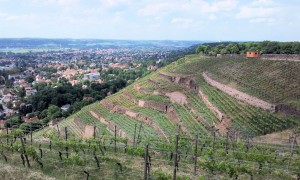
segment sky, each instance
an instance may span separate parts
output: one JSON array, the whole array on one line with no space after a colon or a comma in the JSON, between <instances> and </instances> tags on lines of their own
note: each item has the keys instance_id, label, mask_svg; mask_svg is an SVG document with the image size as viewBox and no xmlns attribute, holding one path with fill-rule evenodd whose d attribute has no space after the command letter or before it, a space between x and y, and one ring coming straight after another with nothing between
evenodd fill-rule
<instances>
[{"instance_id":1,"label":"sky","mask_svg":"<svg viewBox=\"0 0 300 180\"><path fill-rule=\"evenodd\" d=\"M300 41L300 0L0 0L0 38L22 38L26 37L43 38L64 38L87 39L119 39L142 40L199 40L222 41L260 41L264 40L285 41Z\"/></svg>"}]
</instances>

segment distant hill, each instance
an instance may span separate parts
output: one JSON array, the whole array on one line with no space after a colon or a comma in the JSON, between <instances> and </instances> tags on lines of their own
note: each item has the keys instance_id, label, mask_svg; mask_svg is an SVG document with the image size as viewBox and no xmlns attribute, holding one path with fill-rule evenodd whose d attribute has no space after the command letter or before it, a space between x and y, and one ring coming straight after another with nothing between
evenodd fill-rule
<instances>
[{"instance_id":1,"label":"distant hill","mask_svg":"<svg viewBox=\"0 0 300 180\"><path fill-rule=\"evenodd\" d=\"M142 49L140 50L147 49L155 48L166 49L181 49L186 48L193 45L203 43L207 41L184 41L162 40L121 40L99 39L57 39L35 38L0 38L0 50L6 51L7 50L30 49L45 49L43 50L52 49L61 49L65 48L82 49L94 49L98 48L102 49L111 48L127 48Z\"/></svg>"}]
</instances>

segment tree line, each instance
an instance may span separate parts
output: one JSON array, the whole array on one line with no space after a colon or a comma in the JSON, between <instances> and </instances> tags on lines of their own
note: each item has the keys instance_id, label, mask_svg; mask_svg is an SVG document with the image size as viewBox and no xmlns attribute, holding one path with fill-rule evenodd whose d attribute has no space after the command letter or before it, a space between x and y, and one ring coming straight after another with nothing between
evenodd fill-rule
<instances>
[{"instance_id":1,"label":"tree line","mask_svg":"<svg viewBox=\"0 0 300 180\"><path fill-rule=\"evenodd\" d=\"M262 54L300 54L300 42L284 42L268 41L264 41L262 42L233 42L211 43L207 43L199 45L196 49L196 53L199 54L217 55L218 54L244 54L248 51L257 51L261 53Z\"/></svg>"}]
</instances>

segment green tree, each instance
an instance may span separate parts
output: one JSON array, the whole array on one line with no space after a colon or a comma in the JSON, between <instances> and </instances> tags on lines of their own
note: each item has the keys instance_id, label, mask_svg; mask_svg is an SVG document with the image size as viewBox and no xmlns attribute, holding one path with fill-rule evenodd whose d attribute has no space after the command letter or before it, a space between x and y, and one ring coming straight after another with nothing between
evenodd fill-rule
<instances>
[{"instance_id":1,"label":"green tree","mask_svg":"<svg viewBox=\"0 0 300 180\"><path fill-rule=\"evenodd\" d=\"M209 46L204 45L200 45L196 50L196 53L199 54L208 54L209 52L208 53L209 49Z\"/></svg>"},{"instance_id":2,"label":"green tree","mask_svg":"<svg viewBox=\"0 0 300 180\"><path fill-rule=\"evenodd\" d=\"M25 88L23 87L19 88L18 89L18 93L17 94L20 98L24 98L26 94Z\"/></svg>"},{"instance_id":3,"label":"green tree","mask_svg":"<svg viewBox=\"0 0 300 180\"><path fill-rule=\"evenodd\" d=\"M33 83L31 82L35 81L35 77L31 76L27 76L24 80L28 83Z\"/></svg>"},{"instance_id":4,"label":"green tree","mask_svg":"<svg viewBox=\"0 0 300 180\"><path fill-rule=\"evenodd\" d=\"M54 114L61 111L62 110L58 107L54 105L50 105L47 111L47 116L50 117Z\"/></svg>"},{"instance_id":5,"label":"green tree","mask_svg":"<svg viewBox=\"0 0 300 180\"><path fill-rule=\"evenodd\" d=\"M20 116L14 116L5 121L4 126L4 127L13 128L18 128L21 123L22 125L22 121Z\"/></svg>"}]
</instances>

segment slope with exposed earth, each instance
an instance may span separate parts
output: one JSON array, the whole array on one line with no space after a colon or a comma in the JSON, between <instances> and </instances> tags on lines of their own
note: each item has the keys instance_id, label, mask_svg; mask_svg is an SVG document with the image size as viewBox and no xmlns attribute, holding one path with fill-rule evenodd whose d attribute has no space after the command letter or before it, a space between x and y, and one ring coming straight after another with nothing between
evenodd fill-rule
<instances>
[{"instance_id":1,"label":"slope with exposed earth","mask_svg":"<svg viewBox=\"0 0 300 180\"><path fill-rule=\"evenodd\" d=\"M299 142L299 126L299 116L297 116L297 106L298 102L296 89L285 89L288 93L295 92L279 105L267 96L261 97L251 93L243 81L236 84L219 75L215 68L228 63L240 64L240 68L244 68L246 74L251 73L243 67L253 61L244 60L232 60L207 58L191 55L177 61L137 81L128 87L105 99L85 107L75 114L60 122L33 133L33 143L30 136L25 139L15 136L18 131L11 134L1 136L1 154L0 163L7 163L18 167L23 165L37 169L48 177L62 179L100 179L142 179L148 172L152 179L170 179L172 173L178 171L177 175L178 179L287 179L300 179ZM260 63L258 69L273 67L272 63ZM264 76L260 75L264 82L272 81L269 75ZM279 75L285 69L278 65L276 71ZM269 92L281 92L277 86ZM269 104L275 105L275 110L270 108ZM282 78L283 84L290 80ZM228 66L224 66L225 73ZM292 87L299 86L295 83Z\"/></svg>"},{"instance_id":2,"label":"slope with exposed earth","mask_svg":"<svg viewBox=\"0 0 300 180\"><path fill-rule=\"evenodd\" d=\"M272 98L268 99L268 96L260 97L256 97L252 94L238 86L233 86L228 81L227 76L220 80L220 72L225 74L229 67L228 64L233 63L235 67L243 68L246 74L253 74L252 69L244 67L253 62L257 65L257 69L268 69L270 66L278 74L284 73L287 67L294 66L290 71L297 71L298 64L293 64L296 62L283 62L283 68L280 67L277 61L268 61L260 63L250 60L212 59L191 55L177 61L162 69L158 70L143 78L119 92L101 101L88 106L65 120L59 123L57 127L47 128L34 135L39 136L46 132L52 132L61 129L65 126L69 126L71 131L77 136L92 136L92 133L86 131L94 129L86 125L95 125L99 127L99 134L112 134L115 126L118 130L118 135L133 140L136 126L142 126L140 132L142 136L158 137L168 142L169 137L179 132L191 137L197 134L204 136L210 136L215 132L220 135L225 135L229 129L233 130L243 136L257 136L287 129L297 125L299 121L299 116L293 114L291 115L283 111L274 112L270 111L271 105L275 104ZM267 90L269 93L274 91L274 96L285 90L288 93L293 93L283 102L287 105L294 104L298 104L297 92L291 87L298 87L300 83L296 79L293 84L281 90L277 82L276 88ZM263 82L272 82L272 76L268 74L264 76L259 75ZM280 82L285 83L292 80L281 77ZM263 85L258 85L257 88L263 88ZM220 86L228 88L224 91ZM252 76L247 77L243 79L247 80ZM211 82L218 83L216 86ZM224 68L224 73L222 70L222 65Z\"/></svg>"}]
</instances>

